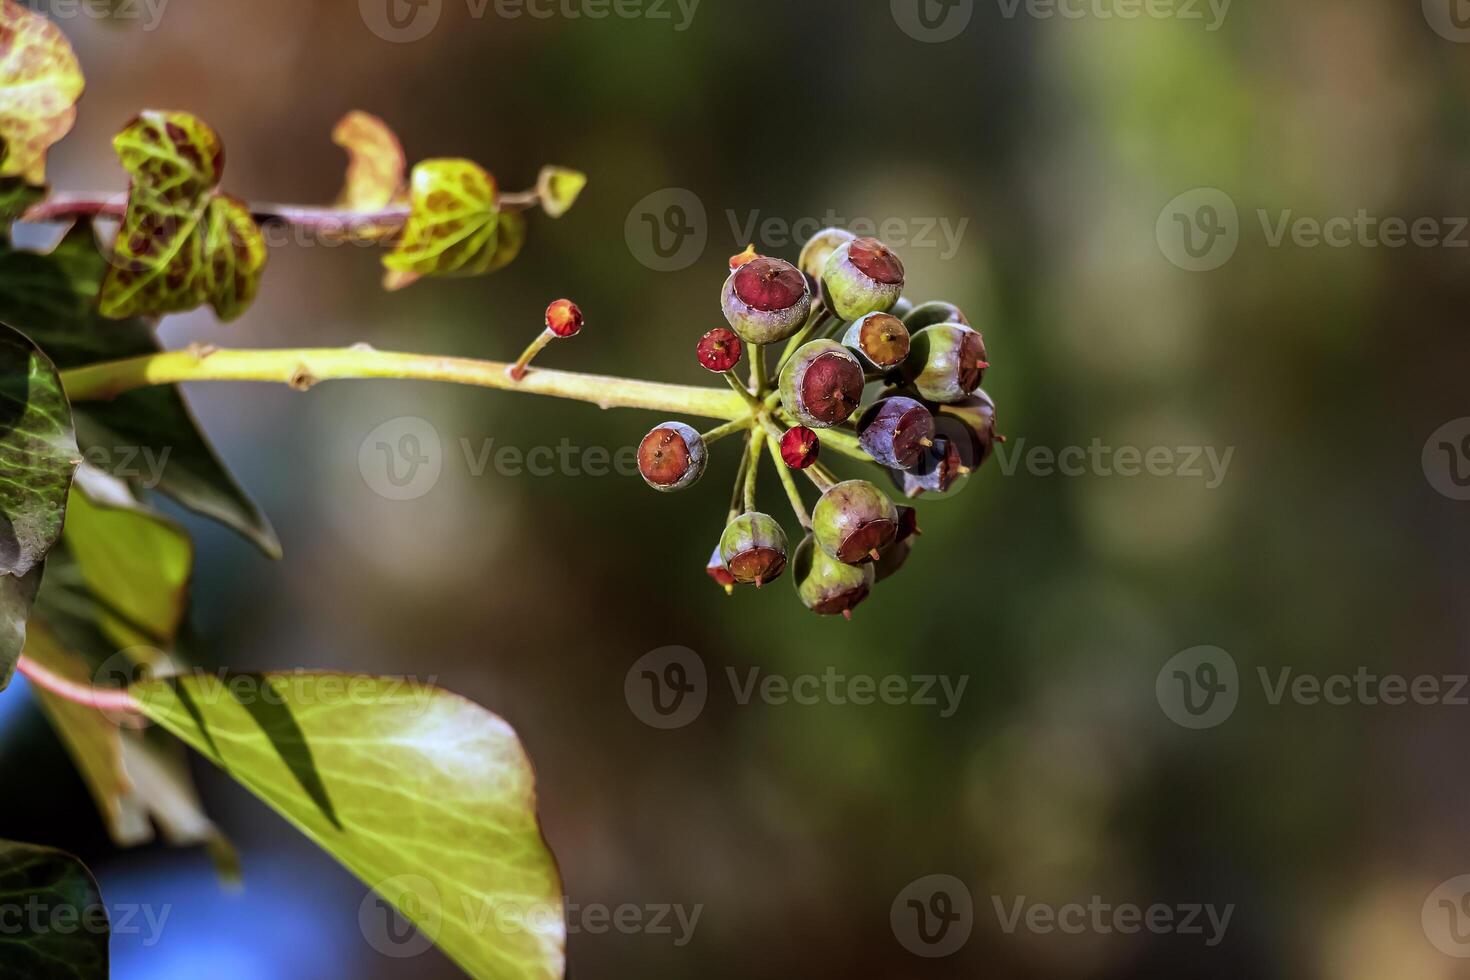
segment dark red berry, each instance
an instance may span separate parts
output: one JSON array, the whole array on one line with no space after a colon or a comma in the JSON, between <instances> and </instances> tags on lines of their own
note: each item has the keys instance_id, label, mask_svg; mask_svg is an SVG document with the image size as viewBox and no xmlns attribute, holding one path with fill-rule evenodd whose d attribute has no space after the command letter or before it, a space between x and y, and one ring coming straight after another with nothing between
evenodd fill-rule
<instances>
[{"instance_id":1,"label":"dark red berry","mask_svg":"<svg viewBox=\"0 0 1470 980\"><path fill-rule=\"evenodd\" d=\"M879 557L882 549L890 545L896 538L899 515L892 501L868 481L854 480L837 484L823 494L813 511L813 531L818 545L831 557L848 564L865 564Z\"/></svg>"},{"instance_id":2,"label":"dark red berry","mask_svg":"<svg viewBox=\"0 0 1470 980\"><path fill-rule=\"evenodd\" d=\"M706 447L700 434L684 423L668 422L650 431L640 444L637 455L639 470L646 482L655 489L668 492L685 489L695 483L703 474L707 461Z\"/></svg>"},{"instance_id":3,"label":"dark red berry","mask_svg":"<svg viewBox=\"0 0 1470 980\"><path fill-rule=\"evenodd\" d=\"M853 354L840 344L830 340L816 340L803 345L782 369L779 384L783 406L803 424L815 428L828 428L843 423L856 411L863 394L865 378L861 365Z\"/></svg>"},{"instance_id":4,"label":"dark red berry","mask_svg":"<svg viewBox=\"0 0 1470 980\"><path fill-rule=\"evenodd\" d=\"M762 312L775 312L787 310L796 306L809 295L807 280L795 266L782 260L761 256L742 264L734 276L734 293L745 305Z\"/></svg>"},{"instance_id":5,"label":"dark red berry","mask_svg":"<svg viewBox=\"0 0 1470 980\"><path fill-rule=\"evenodd\" d=\"M727 594L733 593L736 581L725 565L719 545L716 545L706 569L707 573L714 582L724 588Z\"/></svg>"},{"instance_id":6,"label":"dark red berry","mask_svg":"<svg viewBox=\"0 0 1470 980\"><path fill-rule=\"evenodd\" d=\"M820 441L816 432L806 426L797 426L788 430L783 436L780 443L780 452L783 460L788 467L795 470L803 470L817 462L820 452Z\"/></svg>"},{"instance_id":7,"label":"dark red berry","mask_svg":"<svg viewBox=\"0 0 1470 980\"><path fill-rule=\"evenodd\" d=\"M897 255L880 241L874 238L860 238L851 243L849 257L854 266L870 278L881 284L890 285L902 285L905 280L905 269Z\"/></svg>"},{"instance_id":8,"label":"dark red berry","mask_svg":"<svg viewBox=\"0 0 1470 980\"><path fill-rule=\"evenodd\" d=\"M917 511L914 507L899 505L897 509L899 515L896 542L904 542L910 538L922 535L922 531L919 527L917 517Z\"/></svg>"},{"instance_id":9,"label":"dark red berry","mask_svg":"<svg viewBox=\"0 0 1470 980\"><path fill-rule=\"evenodd\" d=\"M697 356L700 364L710 372L722 373L733 369L742 357L743 347L741 340L733 331L724 326L707 332L700 340L697 349Z\"/></svg>"},{"instance_id":10,"label":"dark red berry","mask_svg":"<svg viewBox=\"0 0 1470 980\"><path fill-rule=\"evenodd\" d=\"M569 338L578 334L584 325L584 316L579 307L570 300L560 299L551 304L546 311L546 328L560 338Z\"/></svg>"},{"instance_id":11,"label":"dark red berry","mask_svg":"<svg viewBox=\"0 0 1470 980\"><path fill-rule=\"evenodd\" d=\"M720 554L726 567L737 583L761 586L779 577L785 569L787 562L788 542L784 531L772 517L758 512L748 512L738 516L727 525L720 544Z\"/></svg>"}]
</instances>

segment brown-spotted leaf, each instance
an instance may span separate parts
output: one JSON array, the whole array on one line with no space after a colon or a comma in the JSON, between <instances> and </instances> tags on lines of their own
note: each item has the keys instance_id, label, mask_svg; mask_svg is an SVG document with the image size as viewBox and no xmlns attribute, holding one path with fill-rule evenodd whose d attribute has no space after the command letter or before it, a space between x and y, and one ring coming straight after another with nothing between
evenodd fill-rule
<instances>
[{"instance_id":1,"label":"brown-spotted leaf","mask_svg":"<svg viewBox=\"0 0 1470 980\"><path fill-rule=\"evenodd\" d=\"M84 79L73 50L62 32L44 17L11 0L0 0L0 134L10 149L0 168L0 177L23 177L31 186L44 183L46 152L70 130L75 118L75 104L84 87Z\"/></svg>"},{"instance_id":2,"label":"brown-spotted leaf","mask_svg":"<svg viewBox=\"0 0 1470 980\"><path fill-rule=\"evenodd\" d=\"M589 179L585 173L567 168L548 165L541 170L537 186L540 203L544 212L552 218L559 218L569 211L587 185Z\"/></svg>"},{"instance_id":3,"label":"brown-spotted leaf","mask_svg":"<svg viewBox=\"0 0 1470 980\"><path fill-rule=\"evenodd\" d=\"M208 228L204 244L205 273L203 284L206 298L221 320L229 321L238 317L255 299L267 257L267 247L262 233L244 202L220 193L212 199L208 208L207 223Z\"/></svg>"},{"instance_id":4,"label":"brown-spotted leaf","mask_svg":"<svg viewBox=\"0 0 1470 980\"><path fill-rule=\"evenodd\" d=\"M378 117L362 111L353 111L344 116L333 130L333 141L348 152L349 162L344 189L336 202L339 208L356 212L381 210L393 202L404 188L406 161L401 144L394 132Z\"/></svg>"},{"instance_id":5,"label":"brown-spotted leaf","mask_svg":"<svg viewBox=\"0 0 1470 980\"><path fill-rule=\"evenodd\" d=\"M497 185L491 174L469 160L443 159L423 161L413 169L410 192L411 211L396 249L382 259L389 272L416 274L420 276L471 276L486 273L495 261L500 214Z\"/></svg>"}]
</instances>

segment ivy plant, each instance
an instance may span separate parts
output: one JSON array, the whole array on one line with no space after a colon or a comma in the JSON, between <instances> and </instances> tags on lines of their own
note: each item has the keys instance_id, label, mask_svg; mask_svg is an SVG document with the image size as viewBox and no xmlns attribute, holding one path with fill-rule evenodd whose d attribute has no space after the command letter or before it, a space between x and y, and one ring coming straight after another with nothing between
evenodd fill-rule
<instances>
[{"instance_id":1,"label":"ivy plant","mask_svg":"<svg viewBox=\"0 0 1470 980\"><path fill-rule=\"evenodd\" d=\"M483 706L413 680L322 672L205 672L192 669L187 627L193 547L189 534L154 508L153 491L236 531L273 559L283 551L275 531L208 442L177 385L189 381L271 382L303 390L332 379L428 379L713 421L703 432L681 420L657 425L639 444L638 467L649 486L668 493L697 484L715 442L734 437L744 447L729 510L705 571L727 590L770 583L791 568L798 599L820 615L847 615L910 556L917 516L867 479L841 479L827 457L879 466L906 497L952 491L992 454L996 407L979 387L989 363L982 337L952 303L910 303L902 260L882 242L829 228L809 242L796 264L746 251L721 271L725 323L697 339L693 359L723 380L709 387L542 370L531 363L549 344L582 332L584 312L568 299L549 305L544 328L514 363L371 349L162 349L154 333L160 316L207 307L223 321L248 312L268 263L267 225L294 226L328 238L380 245L385 289L403 289L423 279L487 275L508 267L526 246L534 210L556 219L569 212L588 182L579 171L548 165L530 190L506 193L488 169L469 159L426 159L410 168L398 138L381 119L350 111L331 134L348 156L342 193L327 206L256 205L229 195L223 138L199 116L169 108L141 110L112 140L127 195L52 192L46 183L46 152L70 130L85 81L72 48L56 26L12 0L0 1L0 698L15 672L22 673L90 791L112 840L126 848L155 839L206 849L225 878L240 872L226 833L205 814L188 772L190 749L237 780L378 892L474 977L545 978L564 976L566 931L559 871L539 827L533 771L515 731ZM107 976L106 907L94 881L76 858L27 843L0 841L0 902L35 901L91 924L65 933L36 926L0 935L0 974L88 979ZM757 479L768 456L804 539L792 549L781 522L757 509ZM42 253L10 244L15 222L63 226L56 246ZM145 488L112 450L126 445L166 462ZM815 506L804 500L798 475L816 487Z\"/></svg>"}]
</instances>

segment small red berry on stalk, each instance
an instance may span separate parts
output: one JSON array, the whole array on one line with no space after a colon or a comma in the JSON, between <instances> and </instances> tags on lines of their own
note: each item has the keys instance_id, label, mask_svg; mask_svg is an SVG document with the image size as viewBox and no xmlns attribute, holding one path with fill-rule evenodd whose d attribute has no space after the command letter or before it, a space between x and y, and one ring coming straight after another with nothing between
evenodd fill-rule
<instances>
[{"instance_id":1,"label":"small red berry on stalk","mask_svg":"<svg viewBox=\"0 0 1470 980\"><path fill-rule=\"evenodd\" d=\"M578 334L584 325L584 316L579 307L569 299L560 299L549 305L546 314L546 328L560 338L569 338Z\"/></svg>"},{"instance_id":2,"label":"small red berry on stalk","mask_svg":"<svg viewBox=\"0 0 1470 980\"><path fill-rule=\"evenodd\" d=\"M742 357L743 347L741 340L733 331L724 326L707 332L700 340L697 349L697 355L700 365L713 373L723 373L733 369Z\"/></svg>"},{"instance_id":3,"label":"small red berry on stalk","mask_svg":"<svg viewBox=\"0 0 1470 980\"><path fill-rule=\"evenodd\" d=\"M797 426L788 430L783 436L780 442L780 454L786 465L793 470L804 470L817 462L820 454L820 442L816 432L804 426Z\"/></svg>"}]
</instances>

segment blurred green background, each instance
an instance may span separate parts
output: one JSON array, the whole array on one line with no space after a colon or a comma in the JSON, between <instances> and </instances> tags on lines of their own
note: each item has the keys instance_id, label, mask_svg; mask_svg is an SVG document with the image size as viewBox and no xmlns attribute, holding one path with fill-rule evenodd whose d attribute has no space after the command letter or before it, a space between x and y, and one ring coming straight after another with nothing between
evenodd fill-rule
<instances>
[{"instance_id":1,"label":"blurred green background","mask_svg":"<svg viewBox=\"0 0 1470 980\"><path fill-rule=\"evenodd\" d=\"M535 333L548 300L571 295L589 317L585 334L544 354L544 366L702 384L693 340L716 324L726 258L748 244L792 260L819 222L889 222L916 300L949 298L986 334L1006 450L954 497L919 504L924 535L909 565L847 623L806 614L787 582L727 599L702 572L723 521L736 447L722 443L702 485L677 497L655 496L635 477L475 472L484 447L632 447L660 416L417 383L342 383L312 390L196 385L188 394L209 433L278 526L287 557L274 565L219 529L197 523L196 623L208 661L246 668L311 666L418 675L475 698L514 724L538 767L543 821L574 907L701 908L687 943L646 928L600 933L573 912L572 977L862 976L1447 978L1467 975L1433 924L1435 886L1469 871L1466 705L1273 702L1261 675L1452 677L1467 672L1467 503L1443 492L1470 457L1439 456L1437 430L1468 415L1466 306L1470 202L1470 50L1448 6L1330 0L1217 8L1187 0L1126 20L1117 2L763 0L532 5L394 1L412 39L387 37L384 1L153 2L109 21L55 11L90 79L75 132L52 153L51 181L62 190L123 190L110 136L143 106L198 112L227 142L226 189L250 200L329 202L345 163L328 134L344 111L368 109L396 128L410 157L469 156L519 190L549 161L587 170L591 186L564 220L537 220L520 261L496 277L381 292L375 252L310 242L273 250L259 303L229 327L197 314L164 323L167 345L350 345L511 359ZM220 891L202 854L112 851L61 748L25 697L1 699L2 836L66 845L96 867L108 899L172 907L162 938L115 937L118 977L451 977L458 971L436 951L404 960L375 949L359 923L364 888L231 781L198 767L207 803L243 851L245 892ZM795 678L833 668L847 677L942 675L967 687L951 717L928 705L740 702L726 669ZM1005 928L1017 900L1056 908L1096 897L1109 904L1234 907L1222 942L1161 930ZM623 693L633 663L670 644L695 650L707 671L707 705L685 728L644 725ZM416 500L385 500L358 455L375 428L422 417L440 438L441 477ZM890 918L909 884L932 874L958 879L974 909L967 942L943 959L917 956ZM1166 662L1202 644L1224 648L1239 671L1230 717L1198 731L1170 720ZM1035 454L1103 446L1234 451L1224 476L1050 473ZM1356 216L1437 228L1397 247L1364 226L1315 246L1300 221ZM649 233L678 201L694 234L672 260L657 259ZM1180 228L1221 246L1198 261L1181 251ZM771 514L789 513L768 468L762 498Z\"/></svg>"}]
</instances>

